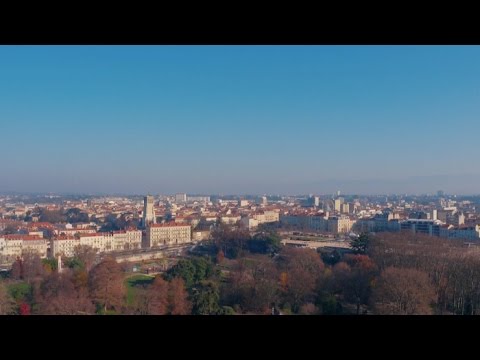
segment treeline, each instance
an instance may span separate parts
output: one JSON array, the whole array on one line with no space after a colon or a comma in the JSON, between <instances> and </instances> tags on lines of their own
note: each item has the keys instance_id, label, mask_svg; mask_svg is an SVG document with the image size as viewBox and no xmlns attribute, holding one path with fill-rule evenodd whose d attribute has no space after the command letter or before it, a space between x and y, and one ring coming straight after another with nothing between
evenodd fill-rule
<instances>
[{"instance_id":1,"label":"treeline","mask_svg":"<svg viewBox=\"0 0 480 360\"><path fill-rule=\"evenodd\" d=\"M480 258L478 253L454 241L408 233L393 233L378 234L374 237L364 235L352 242L353 250L346 253L336 251L322 252L300 248L280 247L278 235L273 231L259 231L254 237L241 228L222 226L213 231L211 243L205 246L208 250L205 255L181 259L167 271L154 277L137 278L125 273L123 266L108 258L99 262L94 252L88 247L75 248L75 258L65 260L66 267L59 275L55 260L42 260L31 254L16 262L8 278L0 282L0 314L112 314L169 315L288 314L321 315L366 314L478 314L480 303Z\"/></svg>"},{"instance_id":2,"label":"treeline","mask_svg":"<svg viewBox=\"0 0 480 360\"><path fill-rule=\"evenodd\" d=\"M101 225L102 226L100 231L115 231L138 226L138 220L135 220L128 216L124 215L117 216L113 214L109 214L103 219L98 219L94 217L90 218L88 214L80 209L76 208L53 210L47 210L42 208L38 210L39 222L60 223L69 223L73 224L78 223L87 223L91 221ZM31 221L31 216L27 215L26 220Z\"/></svg>"},{"instance_id":3,"label":"treeline","mask_svg":"<svg viewBox=\"0 0 480 360\"><path fill-rule=\"evenodd\" d=\"M62 209L56 210L48 210L41 207L38 211L39 222L60 223L75 223L90 222L89 217L87 213L80 211L82 210L77 208L73 208L66 210ZM31 219L26 219L27 221L31 221ZM29 216L27 213L27 217Z\"/></svg>"},{"instance_id":4,"label":"treeline","mask_svg":"<svg viewBox=\"0 0 480 360\"><path fill-rule=\"evenodd\" d=\"M477 247L469 248L464 247L462 241L449 240L421 235L394 233L385 233L373 238L368 250L370 255L378 265L385 277L389 278L393 276L398 278L397 282L421 282L424 289L417 294L410 294L409 299L403 299L400 293L400 289L390 289L390 292L398 292L391 300L390 307L394 302L408 309L409 300L423 296L431 299L431 311L436 314L466 314L475 315L480 313L480 253Z\"/></svg>"}]
</instances>

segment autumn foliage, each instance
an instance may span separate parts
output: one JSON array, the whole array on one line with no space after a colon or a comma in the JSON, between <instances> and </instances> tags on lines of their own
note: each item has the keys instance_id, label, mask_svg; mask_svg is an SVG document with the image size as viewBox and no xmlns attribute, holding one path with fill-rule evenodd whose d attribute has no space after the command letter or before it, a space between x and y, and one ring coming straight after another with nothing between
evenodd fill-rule
<instances>
[{"instance_id":1,"label":"autumn foliage","mask_svg":"<svg viewBox=\"0 0 480 360\"><path fill-rule=\"evenodd\" d=\"M88 282L89 286L90 294L93 300L106 311L111 309L114 310L119 310L123 304L126 290L123 280L123 273L119 264L113 258L107 258L93 268L90 273Z\"/></svg>"}]
</instances>

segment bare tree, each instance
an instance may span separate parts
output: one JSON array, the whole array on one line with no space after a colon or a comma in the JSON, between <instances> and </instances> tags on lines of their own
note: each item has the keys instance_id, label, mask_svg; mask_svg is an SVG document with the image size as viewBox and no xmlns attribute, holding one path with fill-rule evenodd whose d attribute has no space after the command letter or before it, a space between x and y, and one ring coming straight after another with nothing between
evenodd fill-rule
<instances>
[{"instance_id":1,"label":"bare tree","mask_svg":"<svg viewBox=\"0 0 480 360\"><path fill-rule=\"evenodd\" d=\"M309 249L283 248L278 262L279 272L287 274L283 276L286 281L286 285L285 300L291 304L294 312L298 312L302 304L308 302L313 302L315 295L315 291L316 285L323 272L325 267L319 255L316 251Z\"/></svg>"},{"instance_id":2,"label":"bare tree","mask_svg":"<svg viewBox=\"0 0 480 360\"><path fill-rule=\"evenodd\" d=\"M185 288L185 284L184 280L180 277L176 277L170 282L169 291L169 307L171 315L187 315L191 313L192 305L188 299L188 294Z\"/></svg>"},{"instance_id":3,"label":"bare tree","mask_svg":"<svg viewBox=\"0 0 480 360\"><path fill-rule=\"evenodd\" d=\"M360 314L361 305L367 305L371 294L372 286L376 273L376 264L366 255L347 255L344 261L337 264L334 268L334 275L341 294L346 301L356 305L356 315Z\"/></svg>"},{"instance_id":4,"label":"bare tree","mask_svg":"<svg viewBox=\"0 0 480 360\"><path fill-rule=\"evenodd\" d=\"M432 314L432 304L435 298L435 291L428 277L428 274L422 271L413 269L388 267L384 270L379 279L373 295L375 312L379 314L409 315L420 314Z\"/></svg>"},{"instance_id":5,"label":"bare tree","mask_svg":"<svg viewBox=\"0 0 480 360\"><path fill-rule=\"evenodd\" d=\"M22 257L21 263L22 267L22 277L25 281L29 282L44 275L44 268L40 257L37 252L31 251L23 252Z\"/></svg>"},{"instance_id":6,"label":"bare tree","mask_svg":"<svg viewBox=\"0 0 480 360\"><path fill-rule=\"evenodd\" d=\"M91 270L95 263L97 255L95 249L87 245L79 245L74 248L74 256L78 258L83 264L86 271L88 272Z\"/></svg>"},{"instance_id":7,"label":"bare tree","mask_svg":"<svg viewBox=\"0 0 480 360\"><path fill-rule=\"evenodd\" d=\"M114 309L118 310L123 304L125 293L125 288L123 280L123 273L120 266L113 258L108 257L92 269L89 275L89 288L92 299L102 306L105 312L110 309Z\"/></svg>"},{"instance_id":8,"label":"bare tree","mask_svg":"<svg viewBox=\"0 0 480 360\"><path fill-rule=\"evenodd\" d=\"M68 272L60 274L56 273L51 274L41 283L39 295L36 299L39 306L39 313L43 314L62 315L90 314L94 313L95 308L92 301L88 297L88 293L75 288L74 282L72 280L72 275Z\"/></svg>"},{"instance_id":9,"label":"bare tree","mask_svg":"<svg viewBox=\"0 0 480 360\"><path fill-rule=\"evenodd\" d=\"M148 297L149 301L148 310L147 310L149 314L160 315L164 315L168 313L168 297L169 285L161 276L157 276L154 281L149 290Z\"/></svg>"}]
</instances>

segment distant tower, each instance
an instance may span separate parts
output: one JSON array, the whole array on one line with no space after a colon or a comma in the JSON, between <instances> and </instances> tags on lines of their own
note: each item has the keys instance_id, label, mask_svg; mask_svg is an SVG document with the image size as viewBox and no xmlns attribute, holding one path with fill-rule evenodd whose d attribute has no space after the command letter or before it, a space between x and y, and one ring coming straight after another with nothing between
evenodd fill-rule
<instances>
[{"instance_id":1,"label":"distant tower","mask_svg":"<svg viewBox=\"0 0 480 360\"><path fill-rule=\"evenodd\" d=\"M262 196L262 205L266 206L268 203L267 196Z\"/></svg>"},{"instance_id":2,"label":"distant tower","mask_svg":"<svg viewBox=\"0 0 480 360\"><path fill-rule=\"evenodd\" d=\"M337 196L338 198L341 194L341 192L339 189L337 192Z\"/></svg>"},{"instance_id":3,"label":"distant tower","mask_svg":"<svg viewBox=\"0 0 480 360\"><path fill-rule=\"evenodd\" d=\"M154 210L154 197L150 195L144 196L143 222L143 226L145 227L150 224L154 223L155 225L156 221Z\"/></svg>"},{"instance_id":4,"label":"distant tower","mask_svg":"<svg viewBox=\"0 0 480 360\"><path fill-rule=\"evenodd\" d=\"M62 273L63 269L62 268L62 262L60 254L57 259L57 269L58 273Z\"/></svg>"}]
</instances>

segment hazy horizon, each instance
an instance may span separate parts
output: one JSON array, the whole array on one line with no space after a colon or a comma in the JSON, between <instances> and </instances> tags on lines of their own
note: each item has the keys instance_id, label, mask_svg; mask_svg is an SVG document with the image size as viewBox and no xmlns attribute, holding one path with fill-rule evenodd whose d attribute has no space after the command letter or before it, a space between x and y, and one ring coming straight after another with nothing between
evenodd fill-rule
<instances>
[{"instance_id":1,"label":"hazy horizon","mask_svg":"<svg viewBox=\"0 0 480 360\"><path fill-rule=\"evenodd\" d=\"M0 192L166 194L185 192L192 194L325 194L337 192L366 195L435 193L438 189L456 195L480 194L480 171L476 170L480 111L480 48L476 46L0 46L0 120L3 135L0 148L6 159L1 163Z\"/></svg>"}]
</instances>

